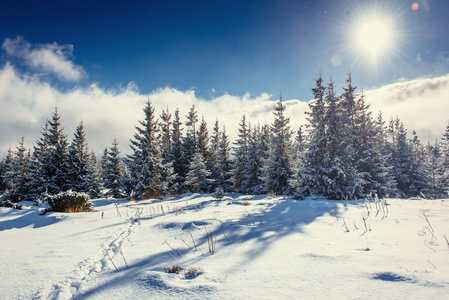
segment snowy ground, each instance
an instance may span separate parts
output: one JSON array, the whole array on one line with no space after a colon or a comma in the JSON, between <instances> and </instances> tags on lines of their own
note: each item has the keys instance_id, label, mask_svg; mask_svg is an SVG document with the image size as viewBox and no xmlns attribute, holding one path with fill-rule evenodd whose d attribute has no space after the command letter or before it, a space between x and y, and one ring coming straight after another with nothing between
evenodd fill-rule
<instances>
[{"instance_id":1,"label":"snowy ground","mask_svg":"<svg viewBox=\"0 0 449 300\"><path fill-rule=\"evenodd\" d=\"M386 203L371 201L348 202L317 200L297 201L282 197L271 199L261 196L229 195L222 201L214 201L211 197L194 194L187 194L173 200L157 201L94 200L95 213L49 213L39 216L39 207L27 206L21 211L0 207L0 276L1 282L0 299L287 299L447 299L449 286L449 200L404 200L388 199ZM163 272L176 264L184 268L179 274ZM184 271L195 266L198 271L189 277Z\"/></svg>"}]
</instances>

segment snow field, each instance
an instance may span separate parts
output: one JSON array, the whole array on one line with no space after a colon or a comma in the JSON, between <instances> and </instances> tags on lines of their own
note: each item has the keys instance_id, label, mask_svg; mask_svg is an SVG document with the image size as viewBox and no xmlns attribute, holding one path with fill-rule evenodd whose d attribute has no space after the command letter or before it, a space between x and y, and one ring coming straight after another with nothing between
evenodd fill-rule
<instances>
[{"instance_id":1,"label":"snow field","mask_svg":"<svg viewBox=\"0 0 449 300\"><path fill-rule=\"evenodd\" d=\"M0 208L1 267L0 275L4 284L0 293L1 299L218 299L280 299L284 298L309 299L358 299L365 298L399 299L426 298L445 299L449 290L447 275L449 271L449 209L448 200L405 200L387 199L384 206L381 202L310 200L298 201L283 197L271 198L230 194L222 201L215 201L207 195L186 194L172 200L159 201L93 200L96 212L71 214L49 213L40 217L37 207L27 206L22 211ZM191 276L163 272L176 264L184 268L197 267L199 272Z\"/></svg>"}]
</instances>

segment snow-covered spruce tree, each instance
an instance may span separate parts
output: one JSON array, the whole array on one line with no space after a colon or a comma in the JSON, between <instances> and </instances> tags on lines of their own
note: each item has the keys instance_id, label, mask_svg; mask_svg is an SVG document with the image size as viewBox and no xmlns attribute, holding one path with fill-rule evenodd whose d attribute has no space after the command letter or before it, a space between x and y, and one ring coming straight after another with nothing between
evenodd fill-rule
<instances>
[{"instance_id":1,"label":"snow-covered spruce tree","mask_svg":"<svg viewBox=\"0 0 449 300\"><path fill-rule=\"evenodd\" d=\"M419 154L423 149L416 136L409 144L407 137L407 131L401 121L397 118L390 121L387 132L389 137L389 146L392 154L390 163L392 166L392 174L397 184L398 194L401 197L410 197L418 195L425 186L425 179L420 171L421 167L420 167L422 159L420 158L421 154Z\"/></svg>"},{"instance_id":2,"label":"snow-covered spruce tree","mask_svg":"<svg viewBox=\"0 0 449 300\"><path fill-rule=\"evenodd\" d=\"M97 197L99 194L93 195L89 193L99 189L93 186L98 184L95 173L96 172L94 164L91 161L92 157L87 146L86 135L82 121L77 128L73 139L69 149L69 162L70 168L68 172L69 184L70 189L74 191L88 193L90 197Z\"/></svg>"},{"instance_id":3,"label":"snow-covered spruce tree","mask_svg":"<svg viewBox=\"0 0 449 300\"><path fill-rule=\"evenodd\" d=\"M436 142L433 145L429 143L425 148L425 167L426 171L427 185L422 191L422 192L426 197L435 199L436 198L442 198L446 196L445 190L444 179L444 171L441 148L438 142Z\"/></svg>"},{"instance_id":4,"label":"snow-covered spruce tree","mask_svg":"<svg viewBox=\"0 0 449 300\"><path fill-rule=\"evenodd\" d=\"M441 140L441 147L442 157L441 156L443 172L443 178L444 182L443 183L445 187L445 191L449 194L449 126L448 124Z\"/></svg>"},{"instance_id":5,"label":"snow-covered spruce tree","mask_svg":"<svg viewBox=\"0 0 449 300\"><path fill-rule=\"evenodd\" d=\"M296 184L298 187L296 196L300 198L314 194L320 195L324 194L324 183L325 185L324 175L326 171L323 165L323 161L326 151L327 144L326 137L325 105L324 100L326 89L323 84L323 79L321 73L315 80L315 87L311 89L315 100L309 102L309 110L306 114L306 120L309 122L306 125L306 149L303 158L303 168L301 174L296 174L297 180L300 180Z\"/></svg>"},{"instance_id":6,"label":"snow-covered spruce tree","mask_svg":"<svg viewBox=\"0 0 449 300\"><path fill-rule=\"evenodd\" d=\"M127 164L131 178L133 188L133 192L132 196L139 199L144 198L155 198L168 189L168 182L172 180L173 171L171 166L171 162L164 163L160 152L158 134L158 121L155 119L154 108L149 100L143 110L145 114L144 120L140 122L140 127L136 126L137 132L131 142L131 148L133 153L127 156Z\"/></svg>"},{"instance_id":7,"label":"snow-covered spruce tree","mask_svg":"<svg viewBox=\"0 0 449 300\"><path fill-rule=\"evenodd\" d=\"M171 161L171 146L172 142L171 137L171 115L168 110L162 110L162 113L160 117L159 128L160 126L160 134L159 138L161 146L160 145L161 150L161 154L165 162L166 161Z\"/></svg>"},{"instance_id":8,"label":"snow-covered spruce tree","mask_svg":"<svg viewBox=\"0 0 449 300\"><path fill-rule=\"evenodd\" d=\"M353 161L362 185L362 196L376 194L380 197L384 197L389 194L394 195L394 182L389 174L389 169L387 165L387 158L383 152L383 122L380 115L380 120L375 120L371 117L371 113L369 110L369 106L364 103L364 98L363 93L358 97L354 109L355 113L354 120L354 154Z\"/></svg>"},{"instance_id":9,"label":"snow-covered spruce tree","mask_svg":"<svg viewBox=\"0 0 449 300\"><path fill-rule=\"evenodd\" d=\"M171 115L168 110L163 110L161 116L160 115L161 122L159 122L160 132L160 137L159 135L161 153L162 159L163 170L162 178L168 177L164 182L165 187L164 190L169 193L177 192L178 188L178 184L175 179L177 175L174 170L174 153L172 143L172 134L173 132L171 126L172 126Z\"/></svg>"},{"instance_id":10,"label":"snow-covered spruce tree","mask_svg":"<svg viewBox=\"0 0 449 300\"><path fill-rule=\"evenodd\" d=\"M56 195L60 192L70 189L68 172L69 174L69 163L68 144L67 137L61 124L58 108L56 107L52 117L52 121L47 121L47 122L42 133L42 137L37 141L34 152L35 165L34 167L33 182L32 184L38 194L47 193L52 195Z\"/></svg>"},{"instance_id":11,"label":"snow-covered spruce tree","mask_svg":"<svg viewBox=\"0 0 449 300\"><path fill-rule=\"evenodd\" d=\"M197 113L196 109L194 105L192 106L187 116L186 115L187 121L185 122L186 128L186 135L183 140L183 152L185 157L184 159L186 163L186 167L188 170L194 155L198 152L198 140L197 136L196 125L198 121Z\"/></svg>"},{"instance_id":12,"label":"snow-covered spruce tree","mask_svg":"<svg viewBox=\"0 0 449 300\"><path fill-rule=\"evenodd\" d=\"M409 196L414 196L422 194L422 192L428 188L427 174L428 170L426 166L426 157L427 155L425 147L422 145L415 131L412 132L413 137L408 141L411 152L411 160L412 162L410 172L410 177L412 183L410 187L410 192Z\"/></svg>"},{"instance_id":13,"label":"snow-covered spruce tree","mask_svg":"<svg viewBox=\"0 0 449 300\"><path fill-rule=\"evenodd\" d=\"M96 154L92 151L90 155L88 170L90 170L90 175L86 177L86 180L88 180L88 185L87 183L88 188L86 191L87 194L90 195L90 198L99 198L103 196L103 187L101 167L100 166L97 162Z\"/></svg>"},{"instance_id":14,"label":"snow-covered spruce tree","mask_svg":"<svg viewBox=\"0 0 449 300\"><path fill-rule=\"evenodd\" d=\"M303 158L304 160L304 155L306 148L305 137L303 131L302 126L300 126L295 136L292 148L293 175L294 179L293 185L293 189L294 193L300 188L300 184L302 181L302 171L304 167Z\"/></svg>"},{"instance_id":15,"label":"snow-covered spruce tree","mask_svg":"<svg viewBox=\"0 0 449 300\"><path fill-rule=\"evenodd\" d=\"M207 168L202 154L198 152L194 155L192 160L190 164L190 169L188 173L187 172L186 182L185 182L188 187L190 187L190 190L194 192L209 192L211 185L210 172Z\"/></svg>"},{"instance_id":16,"label":"snow-covered spruce tree","mask_svg":"<svg viewBox=\"0 0 449 300\"><path fill-rule=\"evenodd\" d=\"M276 103L274 114L275 120L271 127L271 140L269 148L269 156L266 162L265 179L266 191L272 191L277 194L290 194L293 181L292 150L291 137L293 133L289 126L290 118L285 117L285 107L282 101L282 96Z\"/></svg>"},{"instance_id":17,"label":"snow-covered spruce tree","mask_svg":"<svg viewBox=\"0 0 449 300\"><path fill-rule=\"evenodd\" d=\"M224 192L228 192L232 190L232 182L231 178L232 176L231 172L232 162L230 158L230 152L229 141L228 137L226 133L225 127L223 127L223 130L220 135L220 140L218 150L218 155L216 163L216 167L219 171L218 176L216 180L218 184L218 186L222 188Z\"/></svg>"},{"instance_id":18,"label":"snow-covered spruce tree","mask_svg":"<svg viewBox=\"0 0 449 300\"><path fill-rule=\"evenodd\" d=\"M379 113L375 121L374 128L375 132L373 148L373 156L372 162L374 165L371 171L373 182L372 191L376 193L380 197L392 197L398 194L397 185L392 172L393 167L390 163L392 154L388 147L386 134L385 123L383 120L381 113ZM369 188L366 192L370 192Z\"/></svg>"},{"instance_id":19,"label":"snow-covered spruce tree","mask_svg":"<svg viewBox=\"0 0 449 300\"><path fill-rule=\"evenodd\" d=\"M242 192L249 194L261 194L266 192L266 185L264 181L264 169L265 165L264 165L266 157L265 153L262 153L262 135L261 126L257 127L249 128L250 131L249 136L249 141L246 162L248 163L245 167L246 171L244 174L244 179L242 183L241 188Z\"/></svg>"},{"instance_id":20,"label":"snow-covered spruce tree","mask_svg":"<svg viewBox=\"0 0 449 300\"><path fill-rule=\"evenodd\" d=\"M209 142L209 133L207 128L207 124L203 115L201 122L197 131L197 152L201 154L203 157L204 161L206 161L210 160L209 147L208 148Z\"/></svg>"},{"instance_id":21,"label":"snow-covered spruce tree","mask_svg":"<svg viewBox=\"0 0 449 300\"><path fill-rule=\"evenodd\" d=\"M105 195L107 197L118 198L122 198L126 196L125 190L126 168L120 156L119 144L115 136L113 142L109 149L107 162L104 171L103 169L104 177L104 186L107 190Z\"/></svg>"},{"instance_id":22,"label":"snow-covered spruce tree","mask_svg":"<svg viewBox=\"0 0 449 300\"><path fill-rule=\"evenodd\" d=\"M353 128L351 128L352 119L350 114L348 113L346 101L335 95L334 88L334 83L330 80L327 90L325 100L327 109L325 114L327 128L326 139L326 149L322 164L325 170L324 177L324 196L330 199L342 200L345 199L353 199L359 196L361 185L352 159L353 151Z\"/></svg>"},{"instance_id":23,"label":"snow-covered spruce tree","mask_svg":"<svg viewBox=\"0 0 449 300\"><path fill-rule=\"evenodd\" d=\"M8 191L6 196L8 200L15 202L26 200L34 200L36 195L34 195L30 185L31 181L31 155L29 151L24 147L24 139L23 136L21 140L13 158L10 171L7 173L5 179L11 184L11 188Z\"/></svg>"},{"instance_id":24,"label":"snow-covered spruce tree","mask_svg":"<svg viewBox=\"0 0 449 300\"><path fill-rule=\"evenodd\" d=\"M220 143L221 133L219 127L219 123L216 119L214 126L212 134L210 140L207 160L206 165L211 174L210 178L211 178L213 182L211 188L213 190L220 186L221 181L220 158Z\"/></svg>"},{"instance_id":25,"label":"snow-covered spruce tree","mask_svg":"<svg viewBox=\"0 0 449 300\"><path fill-rule=\"evenodd\" d=\"M232 179L234 186L234 190L238 192L242 192L242 183L245 178L248 154L249 136L250 132L246 123L246 117L247 116L243 115L239 127L238 132L239 130L238 139L234 143L235 146L233 147L234 153L234 157L232 169Z\"/></svg>"},{"instance_id":26,"label":"snow-covered spruce tree","mask_svg":"<svg viewBox=\"0 0 449 300\"><path fill-rule=\"evenodd\" d=\"M3 196L7 191L11 189L12 185L9 177L13 167L12 168L13 160L13 153L11 149L12 148L9 148L6 156L2 159L0 167L0 195Z\"/></svg>"},{"instance_id":27,"label":"snow-covered spruce tree","mask_svg":"<svg viewBox=\"0 0 449 300\"><path fill-rule=\"evenodd\" d=\"M179 109L176 109L172 125L171 144L171 154L173 170L174 174L175 174L174 183L176 186L177 191L181 193L186 191L185 184L184 185L186 175L188 171L188 165L184 151L183 144L182 125L179 114Z\"/></svg>"}]
</instances>

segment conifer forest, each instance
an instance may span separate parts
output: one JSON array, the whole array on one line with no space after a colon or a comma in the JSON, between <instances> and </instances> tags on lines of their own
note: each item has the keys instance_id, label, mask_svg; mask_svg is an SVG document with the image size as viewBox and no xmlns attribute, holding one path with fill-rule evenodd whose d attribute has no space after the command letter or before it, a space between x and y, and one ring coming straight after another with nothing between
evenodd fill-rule
<instances>
[{"instance_id":1,"label":"conifer forest","mask_svg":"<svg viewBox=\"0 0 449 300\"><path fill-rule=\"evenodd\" d=\"M57 106L51 117L42 127L41 135L32 149L25 149L23 136L14 148L10 148L0 165L0 191L3 199L15 202L39 199L45 195L53 195L69 190L86 193L92 198L106 197L144 199L178 195L186 192L205 193L217 193L236 192L254 195L272 193L302 199L310 196L338 200L358 199L369 196L406 198L416 196L427 198L438 198L447 196L449 185L449 124L440 140L423 144L416 134L407 130L399 118L384 120L380 111L376 116L365 103L363 92L358 92L349 74L342 94L338 93L333 81L326 82L321 75L316 78L312 91L314 100L309 102L309 112L294 117L307 119L307 125L291 129L281 97L273 106L273 118L270 124L250 124L242 114L240 121L238 138L232 142L225 130L226 120L208 124L198 116L195 105L187 112L163 110L158 113L148 99L129 145L120 145L114 137L101 154L89 150L87 133L81 121L71 138L65 130ZM122 147L131 147L131 154L121 155Z\"/></svg>"}]
</instances>

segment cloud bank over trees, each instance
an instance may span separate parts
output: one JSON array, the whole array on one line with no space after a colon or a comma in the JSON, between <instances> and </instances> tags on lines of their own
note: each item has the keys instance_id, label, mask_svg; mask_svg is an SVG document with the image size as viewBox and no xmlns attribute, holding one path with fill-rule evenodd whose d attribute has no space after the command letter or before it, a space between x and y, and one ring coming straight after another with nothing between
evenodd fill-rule
<instances>
[{"instance_id":1,"label":"cloud bank over trees","mask_svg":"<svg viewBox=\"0 0 449 300\"><path fill-rule=\"evenodd\" d=\"M258 95L233 95L225 94L209 99L202 99L195 94L195 90L182 91L172 87L162 87L147 94L140 93L138 86L131 82L125 86L113 89L105 89L96 83L86 86L77 86L65 91L50 83L42 74L55 75L62 81L76 82L87 76L85 70L73 62L73 45L44 44L32 45L21 37L14 39L5 39L2 48L9 57L18 59L28 67L28 71L24 71L12 62L7 62L0 68L0 99L2 107L0 114L0 126L4 129L0 133L0 154L4 155L9 147L14 148L18 144L20 137L25 136L25 145L32 145L39 136L46 119L50 118L55 106L58 106L66 132L71 136L80 121L84 122L90 147L98 153L116 137L124 154L129 150L129 141L139 120L143 115L142 109L148 99L152 102L158 115L166 108L172 113L179 107L183 123L191 106L195 105L201 119L203 115L210 129L218 118L221 129L224 125L231 141L236 140L239 121L244 113L251 124L271 124L273 120L273 109L278 96L265 93ZM415 130L423 142L432 141L440 138L448 121L449 102L446 97L449 93L449 75L440 77L419 79L391 84L380 88L364 91L366 103L370 105L374 115L381 111L385 120L389 120L398 116L409 130ZM309 109L308 103L294 99L284 99L287 117L291 118L292 129L296 130L306 122L304 112ZM357 85L357 74L353 74L354 82ZM336 87L336 92L340 91L342 87ZM362 86L356 91L361 92Z\"/></svg>"}]
</instances>

